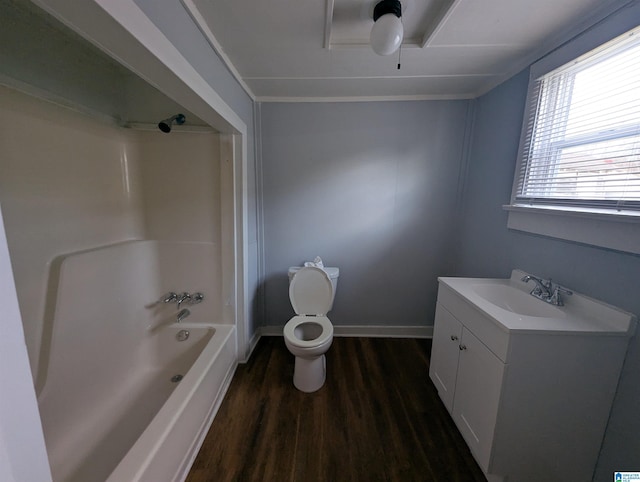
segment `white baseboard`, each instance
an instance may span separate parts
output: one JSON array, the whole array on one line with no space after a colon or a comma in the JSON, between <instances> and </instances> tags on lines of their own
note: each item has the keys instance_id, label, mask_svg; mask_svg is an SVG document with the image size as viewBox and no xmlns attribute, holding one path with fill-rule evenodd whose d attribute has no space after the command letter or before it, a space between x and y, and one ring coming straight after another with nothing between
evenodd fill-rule
<instances>
[{"instance_id":1,"label":"white baseboard","mask_svg":"<svg viewBox=\"0 0 640 482\"><path fill-rule=\"evenodd\" d=\"M395 338L432 338L433 334L433 326L379 326L375 325L371 326L351 325L334 325L334 336L339 337L372 337ZM283 332L283 326L262 326L257 331L260 336L282 336Z\"/></svg>"},{"instance_id":2,"label":"white baseboard","mask_svg":"<svg viewBox=\"0 0 640 482\"><path fill-rule=\"evenodd\" d=\"M339 337L366 337L389 338L433 338L433 326L379 326L375 325L371 326L351 325L334 325L334 336ZM271 325L258 327L251 338L248 353L246 359L239 359L238 362L242 364L246 363L250 358L259 340L263 336L283 336L283 325L275 326Z\"/></svg>"}]
</instances>

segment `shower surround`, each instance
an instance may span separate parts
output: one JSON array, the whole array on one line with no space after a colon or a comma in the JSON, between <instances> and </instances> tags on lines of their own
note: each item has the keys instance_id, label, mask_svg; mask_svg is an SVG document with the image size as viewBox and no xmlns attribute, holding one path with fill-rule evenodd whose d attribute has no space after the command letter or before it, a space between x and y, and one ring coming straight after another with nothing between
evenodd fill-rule
<instances>
[{"instance_id":1,"label":"shower surround","mask_svg":"<svg viewBox=\"0 0 640 482\"><path fill-rule=\"evenodd\" d=\"M125 129L100 119L46 102L5 87L0 87L0 113L13 120L1 134L4 155L0 157L0 198L25 335L55 482L83 479L88 462L104 480L122 459L128 473L120 481L145 477L141 467L154 467L154 452L167 478L152 476L148 480L172 480L190 458L179 451L197 445L198 434L208 422L236 362L236 325L232 304L235 282L227 260L234 259L233 228L224 223L225 215L234 203L221 191L221 183L233 184L231 166L220 162L222 142L218 133L173 131L165 135L154 125L150 131ZM191 331L188 341L176 342L172 305L149 306L167 291L203 292L206 300L189 308L193 313L180 327ZM158 450L163 439L180 445L181 450L171 449L171 457ZM142 466L132 467L128 449L152 458L135 457ZM168 380L178 372L185 377L177 386ZM195 416L181 420L179 414L185 407ZM119 432L121 425L136 425L134 432ZM154 440L150 446L136 445L137 440ZM202 390L209 390L202 399L195 395Z\"/></svg>"}]
</instances>

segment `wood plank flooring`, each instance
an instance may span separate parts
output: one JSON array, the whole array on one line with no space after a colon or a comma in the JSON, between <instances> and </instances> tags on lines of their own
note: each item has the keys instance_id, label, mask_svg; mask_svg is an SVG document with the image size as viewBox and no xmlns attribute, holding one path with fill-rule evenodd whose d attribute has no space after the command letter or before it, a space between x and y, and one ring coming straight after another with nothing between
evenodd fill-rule
<instances>
[{"instance_id":1,"label":"wood plank flooring","mask_svg":"<svg viewBox=\"0 0 640 482\"><path fill-rule=\"evenodd\" d=\"M259 481L285 482L408 481L486 482L483 476L438 396L428 376L430 340L364 338L335 338L327 357L327 381L320 390L312 394L299 393L292 384L294 357L287 351L282 337L262 337L247 365L239 366L226 396L189 474L186 482Z\"/></svg>"}]
</instances>

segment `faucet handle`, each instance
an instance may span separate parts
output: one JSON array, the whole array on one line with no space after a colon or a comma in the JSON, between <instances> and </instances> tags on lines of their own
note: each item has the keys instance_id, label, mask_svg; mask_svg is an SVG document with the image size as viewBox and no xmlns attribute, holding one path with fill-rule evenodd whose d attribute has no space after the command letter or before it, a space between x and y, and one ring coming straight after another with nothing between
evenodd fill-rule
<instances>
[{"instance_id":1,"label":"faucet handle","mask_svg":"<svg viewBox=\"0 0 640 482\"><path fill-rule=\"evenodd\" d=\"M552 295L552 283L551 279L545 280L532 275L526 275L520 280L526 283L530 281L535 281L535 286L530 293L532 295L536 297L544 300L550 298Z\"/></svg>"},{"instance_id":2,"label":"faucet handle","mask_svg":"<svg viewBox=\"0 0 640 482\"><path fill-rule=\"evenodd\" d=\"M201 303L204 299L204 294L200 292L196 292L190 296L188 303L192 305Z\"/></svg>"},{"instance_id":3,"label":"faucet handle","mask_svg":"<svg viewBox=\"0 0 640 482\"><path fill-rule=\"evenodd\" d=\"M178 295L174 292L168 292L168 293L162 296L159 300L159 302L165 303L169 303L177 301L178 297Z\"/></svg>"},{"instance_id":4,"label":"faucet handle","mask_svg":"<svg viewBox=\"0 0 640 482\"><path fill-rule=\"evenodd\" d=\"M191 300L191 296L189 293L185 292L184 292L179 295L178 296L176 300L177 308L180 309L180 305L184 302L190 300Z\"/></svg>"},{"instance_id":5,"label":"faucet handle","mask_svg":"<svg viewBox=\"0 0 640 482\"><path fill-rule=\"evenodd\" d=\"M558 306L563 306L564 304L561 294L572 295L573 292L558 285L554 285L553 292L549 299L549 303Z\"/></svg>"}]
</instances>

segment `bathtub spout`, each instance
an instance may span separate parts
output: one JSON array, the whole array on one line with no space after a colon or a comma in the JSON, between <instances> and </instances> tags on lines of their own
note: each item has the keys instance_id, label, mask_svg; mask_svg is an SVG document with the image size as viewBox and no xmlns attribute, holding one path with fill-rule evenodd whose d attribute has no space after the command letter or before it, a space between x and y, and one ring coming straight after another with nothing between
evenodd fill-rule
<instances>
[{"instance_id":1,"label":"bathtub spout","mask_svg":"<svg viewBox=\"0 0 640 482\"><path fill-rule=\"evenodd\" d=\"M190 311L187 309L183 309L179 311L177 315L177 323L179 323L189 316L190 315Z\"/></svg>"}]
</instances>

